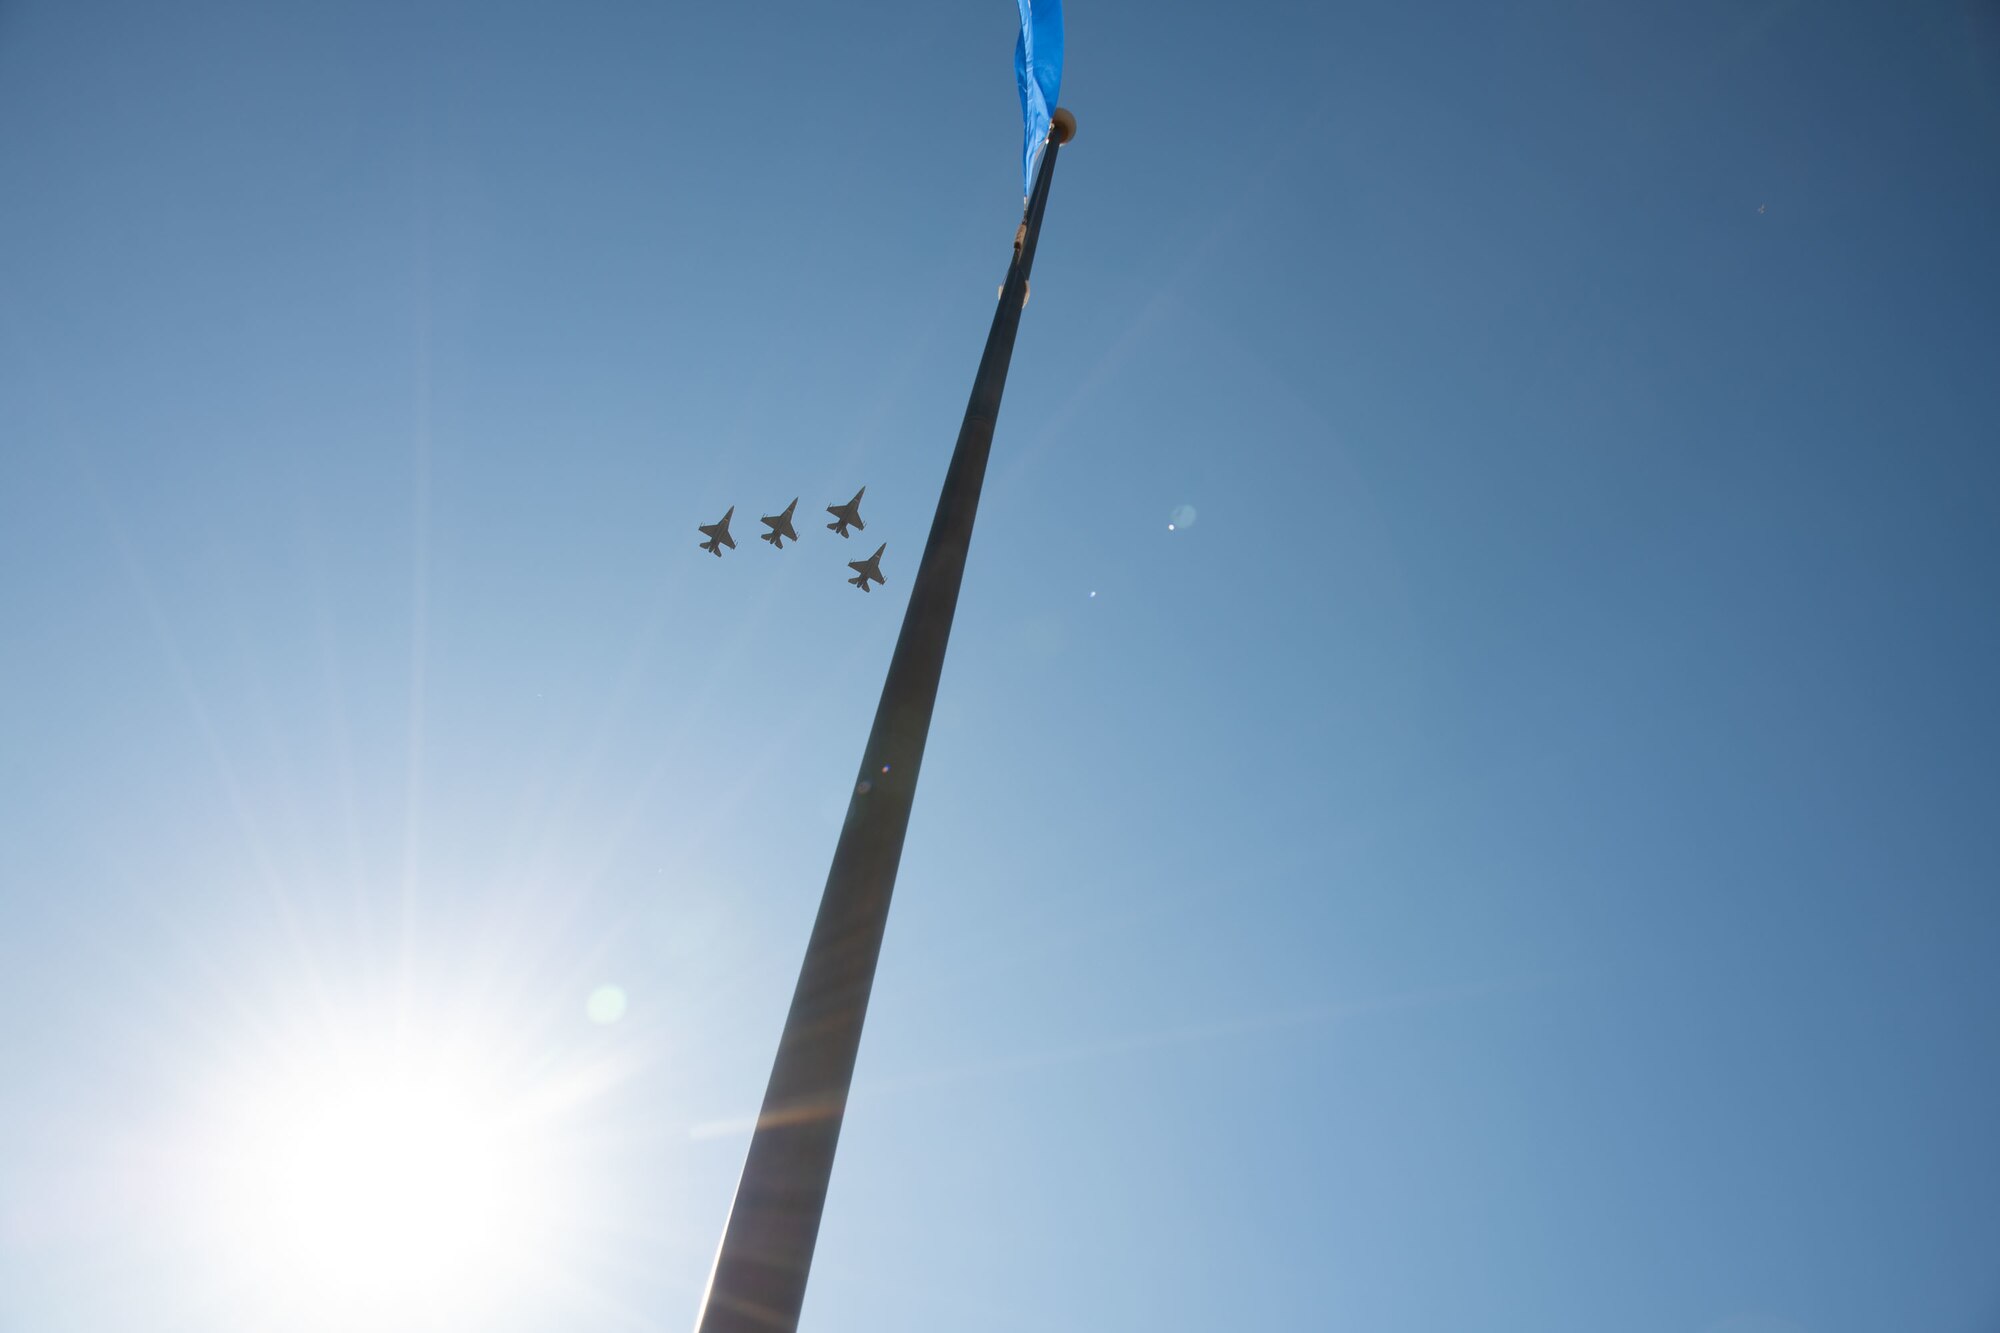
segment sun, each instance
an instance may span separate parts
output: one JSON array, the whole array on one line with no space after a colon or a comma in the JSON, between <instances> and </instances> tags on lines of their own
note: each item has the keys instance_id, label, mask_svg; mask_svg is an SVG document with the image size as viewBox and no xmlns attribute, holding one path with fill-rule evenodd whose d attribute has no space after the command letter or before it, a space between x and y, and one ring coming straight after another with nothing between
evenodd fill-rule
<instances>
[{"instance_id":1,"label":"sun","mask_svg":"<svg viewBox=\"0 0 2000 1333\"><path fill-rule=\"evenodd\" d=\"M282 1256L287 1266L323 1284L370 1289L401 1300L458 1285L502 1242L509 1218L521 1212L524 1181L501 1143L502 1136L473 1090L438 1072L390 1068L347 1072L306 1097L269 1107L246 1147L245 1199L263 1246Z\"/></svg>"},{"instance_id":2,"label":"sun","mask_svg":"<svg viewBox=\"0 0 2000 1333\"><path fill-rule=\"evenodd\" d=\"M401 1032L375 1042L339 1042L278 1061L231 1083L214 1126L204 1246L226 1270L224 1284L263 1318L297 1328L440 1328L478 1325L484 1315L515 1304L560 1260L561 1220L569 1209L558 1168L559 1126L551 1121L547 1092L515 1077L476 1043L417 1039Z\"/></svg>"}]
</instances>

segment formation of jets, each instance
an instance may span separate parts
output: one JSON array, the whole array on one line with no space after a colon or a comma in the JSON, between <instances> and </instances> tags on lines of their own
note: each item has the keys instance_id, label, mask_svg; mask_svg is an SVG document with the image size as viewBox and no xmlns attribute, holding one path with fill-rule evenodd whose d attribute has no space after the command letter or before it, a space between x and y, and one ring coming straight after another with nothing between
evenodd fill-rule
<instances>
[{"instance_id":1,"label":"formation of jets","mask_svg":"<svg viewBox=\"0 0 2000 1333\"><path fill-rule=\"evenodd\" d=\"M787 540L797 543L799 539L793 524L793 517L798 501L796 497L781 513L762 517L759 521L770 530L757 535L776 549L782 549ZM859 504L866 490L864 486L846 503L828 505L825 510L835 518L825 526L842 538L848 537L850 528L865 531L866 525L860 517ZM704 539L699 548L720 558L723 546L735 550L736 544L729 532L729 525L735 509L732 505L717 523L697 526ZM867 559L847 562L856 575L845 581L867 592L871 583L886 584L878 563L886 547L885 542Z\"/></svg>"}]
</instances>

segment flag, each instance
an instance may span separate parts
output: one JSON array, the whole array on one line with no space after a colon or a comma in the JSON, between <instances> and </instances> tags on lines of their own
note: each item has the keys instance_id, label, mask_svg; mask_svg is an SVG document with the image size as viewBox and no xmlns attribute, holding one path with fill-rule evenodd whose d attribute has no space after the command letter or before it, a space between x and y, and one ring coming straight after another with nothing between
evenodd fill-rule
<instances>
[{"instance_id":1,"label":"flag","mask_svg":"<svg viewBox=\"0 0 2000 1333\"><path fill-rule=\"evenodd\" d=\"M1024 195L1031 193L1039 156L1050 129L1051 115L1057 105L1064 50L1063 24L1060 0L1018 0L1022 25L1015 52L1015 65L1024 121Z\"/></svg>"}]
</instances>

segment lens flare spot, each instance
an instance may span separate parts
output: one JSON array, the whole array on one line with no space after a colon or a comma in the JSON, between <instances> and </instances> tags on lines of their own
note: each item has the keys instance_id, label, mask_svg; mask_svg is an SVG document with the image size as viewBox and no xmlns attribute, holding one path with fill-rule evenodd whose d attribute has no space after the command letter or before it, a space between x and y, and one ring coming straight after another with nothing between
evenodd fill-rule
<instances>
[{"instance_id":1,"label":"lens flare spot","mask_svg":"<svg viewBox=\"0 0 2000 1333\"><path fill-rule=\"evenodd\" d=\"M1187 504L1182 504L1173 508L1169 516L1169 531L1190 529L1197 521L1197 512L1194 506Z\"/></svg>"},{"instance_id":2,"label":"lens flare spot","mask_svg":"<svg viewBox=\"0 0 2000 1333\"><path fill-rule=\"evenodd\" d=\"M599 986L591 992L586 1003L586 1013L591 1022L601 1025L614 1024L624 1016L629 1003L625 992L619 985L605 984Z\"/></svg>"}]
</instances>

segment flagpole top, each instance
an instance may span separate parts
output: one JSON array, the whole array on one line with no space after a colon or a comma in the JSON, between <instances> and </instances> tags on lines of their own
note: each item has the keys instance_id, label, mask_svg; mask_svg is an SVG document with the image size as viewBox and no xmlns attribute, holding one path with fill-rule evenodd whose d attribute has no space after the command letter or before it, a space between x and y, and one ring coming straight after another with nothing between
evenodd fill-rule
<instances>
[{"instance_id":1,"label":"flagpole top","mask_svg":"<svg viewBox=\"0 0 2000 1333\"><path fill-rule=\"evenodd\" d=\"M1051 139L1058 145L1066 144L1074 138L1077 130L1076 118L1068 109L1058 108L1051 115Z\"/></svg>"}]
</instances>

